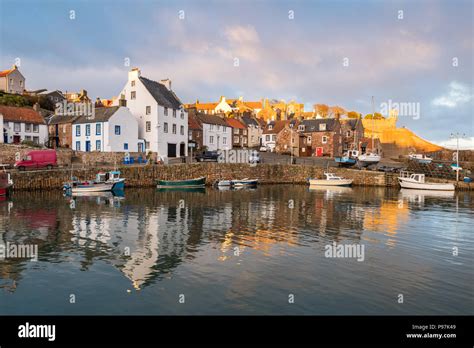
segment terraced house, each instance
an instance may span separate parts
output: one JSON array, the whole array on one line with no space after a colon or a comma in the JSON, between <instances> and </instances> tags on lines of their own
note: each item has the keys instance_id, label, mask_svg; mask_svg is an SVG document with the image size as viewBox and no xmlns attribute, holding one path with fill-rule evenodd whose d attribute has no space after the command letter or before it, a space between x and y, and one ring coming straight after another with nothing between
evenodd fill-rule
<instances>
[{"instance_id":1,"label":"terraced house","mask_svg":"<svg viewBox=\"0 0 474 348\"><path fill-rule=\"evenodd\" d=\"M232 129L224 119L216 115L197 114L197 118L202 126L203 132L203 147L207 148L208 151L227 150L232 149Z\"/></svg>"},{"instance_id":2,"label":"terraced house","mask_svg":"<svg viewBox=\"0 0 474 348\"><path fill-rule=\"evenodd\" d=\"M138 122L138 126L139 138L145 140L145 148L146 152L152 152L163 158L183 157L187 156L188 146L188 113L184 108L180 100L172 89L171 80L167 79L158 82L141 76L141 71L137 68L133 68L128 74L128 80L119 95L121 98L116 100L116 104L121 99L126 101L126 105Z\"/></svg>"},{"instance_id":3,"label":"terraced house","mask_svg":"<svg viewBox=\"0 0 474 348\"><path fill-rule=\"evenodd\" d=\"M315 156L319 157L323 156L334 157L342 155L342 134L341 125L338 119L332 118L323 119L303 120L298 124L298 131L306 137L306 145L311 151L311 156Z\"/></svg>"},{"instance_id":4,"label":"terraced house","mask_svg":"<svg viewBox=\"0 0 474 348\"><path fill-rule=\"evenodd\" d=\"M32 108L7 106L0 105L0 126L3 132L2 142L7 143L19 144L24 141L28 141L40 145L42 145L48 141L48 131L47 126L43 118L38 111Z\"/></svg>"}]
</instances>

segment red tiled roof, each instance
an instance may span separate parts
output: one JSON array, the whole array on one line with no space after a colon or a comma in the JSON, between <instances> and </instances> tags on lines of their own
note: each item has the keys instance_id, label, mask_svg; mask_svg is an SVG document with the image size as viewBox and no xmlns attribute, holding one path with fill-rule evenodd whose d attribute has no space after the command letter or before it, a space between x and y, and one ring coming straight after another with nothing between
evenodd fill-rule
<instances>
[{"instance_id":1,"label":"red tiled roof","mask_svg":"<svg viewBox=\"0 0 474 348\"><path fill-rule=\"evenodd\" d=\"M13 69L10 69L6 70L0 71L0 77L5 77L9 74L15 70Z\"/></svg>"},{"instance_id":2,"label":"red tiled roof","mask_svg":"<svg viewBox=\"0 0 474 348\"><path fill-rule=\"evenodd\" d=\"M188 128L192 130L202 130L202 128L201 126L195 117L196 116L188 115Z\"/></svg>"},{"instance_id":3,"label":"red tiled roof","mask_svg":"<svg viewBox=\"0 0 474 348\"><path fill-rule=\"evenodd\" d=\"M249 107L253 109L262 109L262 103L261 101L257 102L250 102L244 101L244 104Z\"/></svg>"},{"instance_id":4,"label":"red tiled roof","mask_svg":"<svg viewBox=\"0 0 474 348\"><path fill-rule=\"evenodd\" d=\"M238 120L234 118L227 118L225 119L229 126L233 128L244 129L246 129L246 126L244 125Z\"/></svg>"},{"instance_id":5,"label":"red tiled roof","mask_svg":"<svg viewBox=\"0 0 474 348\"><path fill-rule=\"evenodd\" d=\"M272 121L268 124L265 127L263 131L264 134L276 134L280 132L285 126L285 125L290 123L290 121L286 120L278 120L276 121ZM270 124L272 127L272 129L269 129Z\"/></svg>"},{"instance_id":6,"label":"red tiled roof","mask_svg":"<svg viewBox=\"0 0 474 348\"><path fill-rule=\"evenodd\" d=\"M37 112L31 108L23 107L16 107L0 105L0 112L3 116L4 121L13 122L18 122L40 124L45 124L43 117Z\"/></svg>"}]
</instances>

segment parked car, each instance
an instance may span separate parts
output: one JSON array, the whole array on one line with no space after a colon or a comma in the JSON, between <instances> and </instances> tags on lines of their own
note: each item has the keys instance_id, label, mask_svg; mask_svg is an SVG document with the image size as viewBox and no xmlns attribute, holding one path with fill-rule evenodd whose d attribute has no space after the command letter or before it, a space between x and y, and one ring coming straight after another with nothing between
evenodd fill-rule
<instances>
[{"instance_id":1,"label":"parked car","mask_svg":"<svg viewBox=\"0 0 474 348\"><path fill-rule=\"evenodd\" d=\"M213 161L217 162L219 157L219 155L217 151L204 151L204 152L197 154L196 157L195 157L198 162L209 161Z\"/></svg>"},{"instance_id":2,"label":"parked car","mask_svg":"<svg viewBox=\"0 0 474 348\"><path fill-rule=\"evenodd\" d=\"M55 150L35 150L27 153L25 157L19 161L15 163L14 167L21 171L28 169L35 169L44 168L51 169L57 165L57 156Z\"/></svg>"}]
</instances>

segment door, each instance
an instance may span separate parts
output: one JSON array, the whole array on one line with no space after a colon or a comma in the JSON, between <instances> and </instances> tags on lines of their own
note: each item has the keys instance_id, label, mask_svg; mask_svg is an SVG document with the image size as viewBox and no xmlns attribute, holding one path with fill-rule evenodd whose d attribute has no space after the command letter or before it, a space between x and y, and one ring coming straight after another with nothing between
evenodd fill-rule
<instances>
[{"instance_id":1,"label":"door","mask_svg":"<svg viewBox=\"0 0 474 348\"><path fill-rule=\"evenodd\" d=\"M15 144L19 144L21 141L21 137L18 135L14 135L13 138L13 143Z\"/></svg>"},{"instance_id":2,"label":"door","mask_svg":"<svg viewBox=\"0 0 474 348\"><path fill-rule=\"evenodd\" d=\"M183 157L185 156L185 145L186 144L182 143L180 145L180 156Z\"/></svg>"},{"instance_id":3,"label":"door","mask_svg":"<svg viewBox=\"0 0 474 348\"><path fill-rule=\"evenodd\" d=\"M168 156L169 158L173 158L176 157L176 144L172 144L168 143Z\"/></svg>"},{"instance_id":4,"label":"door","mask_svg":"<svg viewBox=\"0 0 474 348\"><path fill-rule=\"evenodd\" d=\"M323 156L323 148L321 147L316 147L316 156L319 157Z\"/></svg>"},{"instance_id":5,"label":"door","mask_svg":"<svg viewBox=\"0 0 474 348\"><path fill-rule=\"evenodd\" d=\"M143 143L138 143L138 152L143 152Z\"/></svg>"},{"instance_id":6,"label":"door","mask_svg":"<svg viewBox=\"0 0 474 348\"><path fill-rule=\"evenodd\" d=\"M91 150L91 143L90 141L86 141L85 145L86 147L85 151L88 152L92 151Z\"/></svg>"}]
</instances>

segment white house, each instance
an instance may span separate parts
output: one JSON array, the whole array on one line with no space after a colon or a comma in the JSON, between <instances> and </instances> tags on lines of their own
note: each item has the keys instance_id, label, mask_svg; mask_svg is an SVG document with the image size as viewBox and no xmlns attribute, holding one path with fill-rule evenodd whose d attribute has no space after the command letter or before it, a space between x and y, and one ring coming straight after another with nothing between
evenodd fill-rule
<instances>
[{"instance_id":1,"label":"white house","mask_svg":"<svg viewBox=\"0 0 474 348\"><path fill-rule=\"evenodd\" d=\"M138 122L127 107L121 106L115 106L113 107L103 107L95 108L95 116L80 116L72 122L72 148L77 151L127 152L144 152L144 142L138 138Z\"/></svg>"},{"instance_id":2,"label":"white house","mask_svg":"<svg viewBox=\"0 0 474 348\"><path fill-rule=\"evenodd\" d=\"M25 90L25 77L21 74L16 65L14 65L11 69L0 71L0 90L9 93L18 94L22 94Z\"/></svg>"},{"instance_id":3,"label":"white house","mask_svg":"<svg viewBox=\"0 0 474 348\"><path fill-rule=\"evenodd\" d=\"M203 146L206 146L208 151L227 150L232 149L232 127L228 126L227 122L222 118L216 115L198 114L197 117L202 125L203 131Z\"/></svg>"},{"instance_id":4,"label":"white house","mask_svg":"<svg viewBox=\"0 0 474 348\"><path fill-rule=\"evenodd\" d=\"M128 80L125 86L120 93L120 98L125 99L128 107L138 122L139 138L144 139L146 152L150 151L156 153L163 158L168 157L180 157L187 156L188 143L188 113L183 107L181 101L171 89L171 82L169 79L158 82L142 77L139 68L134 68L128 74Z\"/></svg>"},{"instance_id":5,"label":"white house","mask_svg":"<svg viewBox=\"0 0 474 348\"><path fill-rule=\"evenodd\" d=\"M22 107L16 107L0 105L0 114L3 121L2 129L3 131L3 143L10 143L19 144L24 141L30 141L40 145L42 145L48 141L48 131L46 123L40 113L32 108Z\"/></svg>"}]
</instances>

